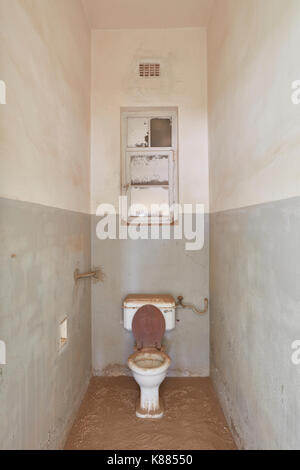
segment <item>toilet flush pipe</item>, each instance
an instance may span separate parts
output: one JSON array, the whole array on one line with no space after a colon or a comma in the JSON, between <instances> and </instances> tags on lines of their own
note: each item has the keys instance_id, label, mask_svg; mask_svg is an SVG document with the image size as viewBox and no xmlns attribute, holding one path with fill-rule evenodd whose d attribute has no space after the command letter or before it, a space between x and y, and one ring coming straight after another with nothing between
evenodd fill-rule
<instances>
[{"instance_id":1,"label":"toilet flush pipe","mask_svg":"<svg viewBox=\"0 0 300 470\"><path fill-rule=\"evenodd\" d=\"M204 309L202 310L197 309L193 304L189 303L183 303L183 296L178 296L177 299L177 301L175 305L176 308L181 308L185 309L185 308L193 310L195 314L203 314L207 312L208 310L208 300L206 297L204 300Z\"/></svg>"}]
</instances>

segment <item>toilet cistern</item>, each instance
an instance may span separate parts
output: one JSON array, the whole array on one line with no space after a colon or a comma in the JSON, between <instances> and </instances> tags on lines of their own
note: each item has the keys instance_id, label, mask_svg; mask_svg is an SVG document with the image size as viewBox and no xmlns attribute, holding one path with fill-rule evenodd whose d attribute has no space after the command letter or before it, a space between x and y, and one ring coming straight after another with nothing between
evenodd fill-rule
<instances>
[{"instance_id":1,"label":"toilet cistern","mask_svg":"<svg viewBox=\"0 0 300 470\"><path fill-rule=\"evenodd\" d=\"M159 387L166 375L171 362L170 358L163 350L162 342L165 331L169 331L175 328L175 301L173 297L169 295L129 295L125 298L123 306L124 316L124 328L132 332L136 341L136 350L128 359L128 365L131 370L136 381L140 387L140 397L137 404L136 411L136 416L140 418L161 418L163 415L163 407L162 402L159 396Z\"/></svg>"}]
</instances>

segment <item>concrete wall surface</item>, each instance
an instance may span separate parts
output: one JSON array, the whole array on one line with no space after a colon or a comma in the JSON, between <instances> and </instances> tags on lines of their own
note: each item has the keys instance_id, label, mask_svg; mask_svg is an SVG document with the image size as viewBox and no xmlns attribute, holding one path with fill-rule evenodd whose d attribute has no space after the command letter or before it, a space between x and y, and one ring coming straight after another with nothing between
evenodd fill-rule
<instances>
[{"instance_id":1,"label":"concrete wall surface","mask_svg":"<svg viewBox=\"0 0 300 470\"><path fill-rule=\"evenodd\" d=\"M89 215L23 202L0 199L1 218L0 235L1 252L0 337L6 344L6 365L0 365L0 449L51 449L60 447L73 420L91 375L91 339L90 288L89 282L74 283L73 272L77 268L83 271L90 268L90 219ZM59 324L66 316L68 320L68 342L61 350Z\"/></svg>"},{"instance_id":2,"label":"concrete wall surface","mask_svg":"<svg viewBox=\"0 0 300 470\"><path fill-rule=\"evenodd\" d=\"M300 383L300 368L291 361L293 341L299 340L300 274L299 267L300 255L299 244L300 216L299 207L300 183L299 135L300 107L291 103L292 83L299 78L300 4L298 0L217 0L208 33L209 134L210 198L211 203L210 248L211 346L211 373L226 415L240 447L248 449L300 449L299 423L300 413L299 387Z\"/></svg>"},{"instance_id":3,"label":"concrete wall surface","mask_svg":"<svg viewBox=\"0 0 300 470\"><path fill-rule=\"evenodd\" d=\"M80 0L0 0L1 35L0 54L1 79L6 83L6 104L0 105L0 177L1 215L0 240L1 264L0 339L6 346L6 363L0 367L0 449L22 449L57 448L61 446L79 405L91 373L91 334L90 287L87 283L74 287L73 273L76 267L83 271L90 268L89 163L90 153L90 32ZM68 343L60 353L59 347L59 323L68 317Z\"/></svg>"},{"instance_id":4,"label":"concrete wall surface","mask_svg":"<svg viewBox=\"0 0 300 470\"><path fill-rule=\"evenodd\" d=\"M292 344L299 339L300 279L300 197L286 200L211 214L211 259L210 295L211 299L211 373L227 418L240 446L247 449L300 449L300 400L298 391L300 386L300 366L292 362Z\"/></svg>"},{"instance_id":5,"label":"concrete wall surface","mask_svg":"<svg viewBox=\"0 0 300 470\"><path fill-rule=\"evenodd\" d=\"M299 126L300 106L292 104L292 83L299 79L299 51L300 31L299 26L300 4L298 0L217 0L208 33L209 130L210 192L210 212L220 211L299 196L300 192Z\"/></svg>"},{"instance_id":6,"label":"concrete wall surface","mask_svg":"<svg viewBox=\"0 0 300 470\"><path fill-rule=\"evenodd\" d=\"M92 234L92 258L95 266L102 266L105 276L103 284L92 284L92 298L93 326L92 330L93 368L96 375L114 375L131 373L127 367L127 359L133 351L134 339L132 332L125 331L122 322L122 302L128 293L170 294L176 297L182 294L185 302L191 302L202 308L204 299L209 293L208 257L209 253L209 218L206 214L205 219L204 248L198 251L185 251L186 240L120 240L99 240L96 236L96 225L99 218L93 215ZM165 334L164 343L171 360L169 375L180 376L209 376L209 313L199 316L192 311L177 309L176 329Z\"/></svg>"},{"instance_id":7,"label":"concrete wall surface","mask_svg":"<svg viewBox=\"0 0 300 470\"><path fill-rule=\"evenodd\" d=\"M90 182L90 146L90 33L80 0L0 0L1 33L0 54L1 79L6 83L6 104L0 107L1 125L0 153L6 158L0 158L0 197L26 201L85 213L89 212L90 202L89 190Z\"/></svg>"}]
</instances>

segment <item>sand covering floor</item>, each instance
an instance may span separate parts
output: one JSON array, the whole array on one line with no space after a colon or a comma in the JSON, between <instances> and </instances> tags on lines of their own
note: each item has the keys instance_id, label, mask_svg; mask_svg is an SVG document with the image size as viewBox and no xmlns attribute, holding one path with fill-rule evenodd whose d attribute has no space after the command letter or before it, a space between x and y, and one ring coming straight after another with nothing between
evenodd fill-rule
<instances>
[{"instance_id":1,"label":"sand covering floor","mask_svg":"<svg viewBox=\"0 0 300 470\"><path fill-rule=\"evenodd\" d=\"M164 417L158 420L140 419L135 416L135 404L139 394L139 388L132 377L93 377L76 419L67 440L65 449L141 450L145 449L164 450L191 450L195 449L220 450L228 450L236 448L230 432L226 424L225 419L213 389L209 378L166 378L160 388L160 394L164 400L165 412Z\"/></svg>"}]
</instances>

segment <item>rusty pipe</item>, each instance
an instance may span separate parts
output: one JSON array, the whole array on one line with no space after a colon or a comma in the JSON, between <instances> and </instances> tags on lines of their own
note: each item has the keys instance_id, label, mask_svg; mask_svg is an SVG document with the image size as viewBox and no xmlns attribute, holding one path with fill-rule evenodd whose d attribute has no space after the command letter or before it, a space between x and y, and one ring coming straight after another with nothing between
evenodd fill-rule
<instances>
[{"instance_id":1,"label":"rusty pipe","mask_svg":"<svg viewBox=\"0 0 300 470\"><path fill-rule=\"evenodd\" d=\"M189 303L183 303L183 296L178 296L177 298L177 302L175 303L175 307L177 308L181 308L185 309L185 308L193 310L195 314L203 314L207 312L208 310L208 298L205 298L204 301L204 309L202 310L197 309L193 304Z\"/></svg>"},{"instance_id":2,"label":"rusty pipe","mask_svg":"<svg viewBox=\"0 0 300 470\"><path fill-rule=\"evenodd\" d=\"M84 273L80 273L79 269L76 269L74 272L74 278L75 282L76 282L80 279L92 278L98 281L103 281L104 277L103 270L102 272L101 268L97 268L93 271L92 271Z\"/></svg>"}]
</instances>

